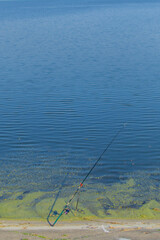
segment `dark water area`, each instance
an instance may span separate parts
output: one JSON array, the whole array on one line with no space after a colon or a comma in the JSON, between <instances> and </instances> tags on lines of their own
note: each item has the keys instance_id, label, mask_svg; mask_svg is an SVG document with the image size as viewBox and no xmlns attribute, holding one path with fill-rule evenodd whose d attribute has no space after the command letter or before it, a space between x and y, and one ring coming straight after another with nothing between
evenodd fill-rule
<instances>
[{"instance_id":1,"label":"dark water area","mask_svg":"<svg viewBox=\"0 0 160 240\"><path fill-rule=\"evenodd\" d=\"M42 190L49 191L60 185L67 174L64 185L77 184L82 180L111 139L122 126L126 122L126 127L111 146L89 178L87 183L108 186L136 176L149 176L150 181L154 181L155 187L159 188L160 152L160 69L159 65L160 59L160 3L139 2L93 1L86 1L75 2L71 1L22 1L0 2L0 187L3 189L29 191Z\"/></svg>"}]
</instances>

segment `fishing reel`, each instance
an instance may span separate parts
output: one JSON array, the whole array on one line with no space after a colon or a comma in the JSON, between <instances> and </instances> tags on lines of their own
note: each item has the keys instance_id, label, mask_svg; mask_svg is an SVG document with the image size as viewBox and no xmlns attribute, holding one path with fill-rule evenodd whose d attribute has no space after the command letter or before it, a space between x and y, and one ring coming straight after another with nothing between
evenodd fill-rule
<instances>
[{"instance_id":1,"label":"fishing reel","mask_svg":"<svg viewBox=\"0 0 160 240\"><path fill-rule=\"evenodd\" d=\"M69 206L65 206L63 213L63 214L67 215L71 210ZM51 214L50 212L50 216L56 216L60 214L55 210L54 212L53 210Z\"/></svg>"},{"instance_id":2,"label":"fishing reel","mask_svg":"<svg viewBox=\"0 0 160 240\"><path fill-rule=\"evenodd\" d=\"M47 218L47 220L50 226L54 226L55 224L62 215L66 215L71 211L72 212L71 208L67 205L66 205L61 212L62 213L58 213L58 211L51 209L49 214ZM51 223L51 220L53 220L53 223Z\"/></svg>"},{"instance_id":3,"label":"fishing reel","mask_svg":"<svg viewBox=\"0 0 160 240\"><path fill-rule=\"evenodd\" d=\"M55 210L56 211L53 211L52 215L56 216L60 214Z\"/></svg>"},{"instance_id":4,"label":"fishing reel","mask_svg":"<svg viewBox=\"0 0 160 240\"><path fill-rule=\"evenodd\" d=\"M64 214L67 215L71 210L67 205L64 210Z\"/></svg>"}]
</instances>

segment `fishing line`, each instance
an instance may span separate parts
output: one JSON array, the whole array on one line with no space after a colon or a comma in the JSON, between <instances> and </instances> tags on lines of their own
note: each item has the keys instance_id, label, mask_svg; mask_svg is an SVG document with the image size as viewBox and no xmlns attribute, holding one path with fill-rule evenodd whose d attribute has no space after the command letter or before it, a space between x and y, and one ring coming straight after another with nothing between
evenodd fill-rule
<instances>
[{"instance_id":1,"label":"fishing line","mask_svg":"<svg viewBox=\"0 0 160 240\"><path fill-rule=\"evenodd\" d=\"M47 217L47 220L50 225L51 225L50 222L50 217L54 215L54 216L59 215L57 211L55 210L54 212L53 209L58 199L64 185L68 176L68 172L67 174L62 182L61 187L60 187L58 192L52 205L49 213Z\"/></svg>"},{"instance_id":2,"label":"fishing line","mask_svg":"<svg viewBox=\"0 0 160 240\"><path fill-rule=\"evenodd\" d=\"M47 220L50 225L50 226L54 226L59 219L63 214L68 214L71 210L70 206L69 206L71 202L83 186L84 183L93 170L101 159L102 157L112 144L118 136L123 129L124 129L126 125L125 123L113 137L109 143L99 157L89 171L78 187L74 193L71 197L68 202L64 207L60 214L59 214L56 212L58 211L54 211L57 213L57 214L54 214L56 215L58 214L59 215L58 216L54 222L53 225L49 220L49 218L51 213L53 209L53 204L51 209L52 209L49 213L48 218L47 216Z\"/></svg>"}]
</instances>

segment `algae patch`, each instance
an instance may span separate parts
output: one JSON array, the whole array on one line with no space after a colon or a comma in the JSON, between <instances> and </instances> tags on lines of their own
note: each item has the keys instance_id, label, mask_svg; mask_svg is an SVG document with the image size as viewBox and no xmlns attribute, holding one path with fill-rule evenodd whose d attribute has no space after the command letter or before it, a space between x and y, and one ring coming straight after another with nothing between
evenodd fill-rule
<instances>
[{"instance_id":1,"label":"algae patch","mask_svg":"<svg viewBox=\"0 0 160 240\"><path fill-rule=\"evenodd\" d=\"M78 208L76 208L77 202L77 197L71 204L72 211L67 215L62 216L61 220L70 220L103 218L146 219L160 219L160 188L159 183L151 179L147 175L143 180L139 177L133 177L124 182L114 184L110 186L105 186L101 184L94 185L85 185L80 193L79 198ZM59 214L68 201L75 190L75 186L69 186L64 188L60 193L58 189L54 191L50 192L39 191L33 192L28 191L22 192L14 192L2 190L0 193L0 218L17 219L46 219L54 201L54 206L53 210L58 212ZM53 213L52 220L54 221L55 217Z\"/></svg>"}]
</instances>

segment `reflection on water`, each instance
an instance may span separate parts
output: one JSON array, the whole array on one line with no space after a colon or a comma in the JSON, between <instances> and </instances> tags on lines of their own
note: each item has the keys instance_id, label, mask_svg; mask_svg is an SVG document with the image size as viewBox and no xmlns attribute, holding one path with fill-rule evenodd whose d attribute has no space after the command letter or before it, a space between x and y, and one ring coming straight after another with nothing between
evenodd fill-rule
<instances>
[{"instance_id":1,"label":"reflection on water","mask_svg":"<svg viewBox=\"0 0 160 240\"><path fill-rule=\"evenodd\" d=\"M0 131L0 188L9 192L26 191L56 191L67 172L68 176L65 185L67 187L80 182L122 124L128 122L127 126L118 137L89 178L87 183L96 186L112 186L128 179L128 173L137 176L139 171L143 171L146 175L151 174L150 181L159 181L160 131L160 98L159 94L160 84L159 78L160 72L159 64L160 60L159 47L160 28L159 13L160 4L156 3L148 3L124 4L101 2L83 2L76 4L70 1L67 5L62 2L57 5L50 1L45 2L41 1L24 2L0 2ZM141 189L133 200L128 205L140 204L134 203L139 196ZM104 209L109 204L105 197ZM150 201L148 195L147 200L143 199L142 201ZM6 197L2 193L1 200Z\"/></svg>"}]
</instances>

